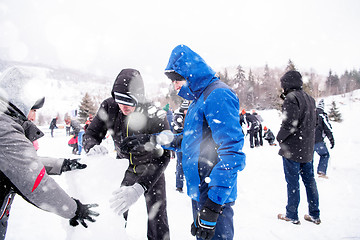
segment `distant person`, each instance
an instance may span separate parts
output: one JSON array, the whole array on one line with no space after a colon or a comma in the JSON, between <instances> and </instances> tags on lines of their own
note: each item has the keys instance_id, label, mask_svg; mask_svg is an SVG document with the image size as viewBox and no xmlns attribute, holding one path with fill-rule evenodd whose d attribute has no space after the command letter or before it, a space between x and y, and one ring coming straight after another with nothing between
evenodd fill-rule
<instances>
[{"instance_id":1,"label":"distant person","mask_svg":"<svg viewBox=\"0 0 360 240\"><path fill-rule=\"evenodd\" d=\"M263 146L263 140L262 131L262 127L263 117L262 119L261 115L258 114L255 109L253 110L252 111L252 115L253 115L257 118L259 127L257 132L259 140L259 145L262 146Z\"/></svg>"},{"instance_id":2,"label":"distant person","mask_svg":"<svg viewBox=\"0 0 360 240\"><path fill-rule=\"evenodd\" d=\"M268 140L269 145L272 146L278 146L276 145L278 144L274 143L275 139L275 137L272 131L265 126L264 127L264 133L263 137L267 142Z\"/></svg>"},{"instance_id":3,"label":"distant person","mask_svg":"<svg viewBox=\"0 0 360 240\"><path fill-rule=\"evenodd\" d=\"M70 127L71 121L70 117L65 117L67 118L63 121L65 121L66 135L66 136L70 136L70 132L71 126Z\"/></svg>"},{"instance_id":4,"label":"distant person","mask_svg":"<svg viewBox=\"0 0 360 240\"><path fill-rule=\"evenodd\" d=\"M49 130L50 128L51 132L51 137L54 137L53 133L55 128L56 130L58 127L57 128L57 123L58 117L54 117L56 118L53 118L50 124Z\"/></svg>"},{"instance_id":5,"label":"distant person","mask_svg":"<svg viewBox=\"0 0 360 240\"><path fill-rule=\"evenodd\" d=\"M47 171L55 171L55 168L48 168L42 163L42 159L38 156L32 142L42 135L41 131L29 119L36 118L29 113L41 107L41 98L34 97L35 93L27 92L28 87L33 85L22 68L14 67L6 70L0 78L0 214L0 240L5 239L11 205L16 194L22 196L26 201L43 210L51 212L70 220L70 225L75 226L81 223L84 227L88 227L84 220L94 222L93 216L98 216L98 213L89 210L96 204L83 204L78 200L72 198L48 175ZM25 223L28 224L34 224L35 229L37 223Z\"/></svg>"},{"instance_id":6,"label":"distant person","mask_svg":"<svg viewBox=\"0 0 360 240\"><path fill-rule=\"evenodd\" d=\"M327 114L324 110L324 101L325 100L321 99L318 104L317 109L316 107L317 119L317 124L315 132L315 150L320 157L319 162L317 169L317 173L319 177L325 178L329 178L327 176L327 171L328 163L330 156L330 155L325 142L324 141L325 136L329 139L330 143L330 148L331 150L334 146L334 137L332 131L332 127L329 121Z\"/></svg>"},{"instance_id":7,"label":"distant person","mask_svg":"<svg viewBox=\"0 0 360 240\"><path fill-rule=\"evenodd\" d=\"M320 224L319 196L313 170L313 159L315 140L315 129L316 121L315 100L304 91L302 89L303 82L301 74L297 71L288 71L282 76L280 80L283 93L281 96L284 100L282 108L282 112L284 116L281 126L276 138L279 143L280 147L279 155L281 155L283 160L283 165L285 177L287 184L287 199L286 214L278 214L278 219L284 220L296 224L300 224L298 216L298 208L300 201L300 194L299 175L301 177L306 189L309 214L304 215L305 220Z\"/></svg>"},{"instance_id":8,"label":"distant person","mask_svg":"<svg viewBox=\"0 0 360 240\"><path fill-rule=\"evenodd\" d=\"M256 116L246 112L245 109L243 109L240 115L240 122L241 126L244 125L246 126L247 131L247 135L249 135L250 148L258 147L260 146L259 142L259 138L258 131L259 133L260 124Z\"/></svg>"}]
</instances>

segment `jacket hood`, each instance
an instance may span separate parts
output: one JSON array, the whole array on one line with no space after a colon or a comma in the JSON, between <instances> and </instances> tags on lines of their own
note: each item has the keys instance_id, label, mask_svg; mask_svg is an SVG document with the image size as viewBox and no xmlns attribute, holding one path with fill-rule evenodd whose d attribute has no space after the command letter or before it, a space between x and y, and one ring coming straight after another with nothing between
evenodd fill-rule
<instances>
[{"instance_id":1,"label":"jacket hood","mask_svg":"<svg viewBox=\"0 0 360 240\"><path fill-rule=\"evenodd\" d=\"M297 71L292 70L287 72L280 78L281 86L285 91L292 89L293 89L297 90L302 89L303 82L302 79L302 75Z\"/></svg>"},{"instance_id":2,"label":"jacket hood","mask_svg":"<svg viewBox=\"0 0 360 240\"><path fill-rule=\"evenodd\" d=\"M111 94L115 101L121 103L123 100L126 105L142 103L145 101L145 93L143 80L141 75L139 71L134 69L123 69L118 75L114 82Z\"/></svg>"},{"instance_id":3,"label":"jacket hood","mask_svg":"<svg viewBox=\"0 0 360 240\"><path fill-rule=\"evenodd\" d=\"M188 100L193 100L194 98L198 98L207 86L214 81L219 80L215 75L216 73L200 56L185 45L177 45L173 50L170 56L168 64L165 70L165 74L169 76L170 72L175 72L180 75L185 79L187 83L182 87L178 95Z\"/></svg>"},{"instance_id":4,"label":"jacket hood","mask_svg":"<svg viewBox=\"0 0 360 240\"><path fill-rule=\"evenodd\" d=\"M25 67L19 67L10 67L4 71L0 78L0 96L2 99L11 103L15 106L27 117L31 109L35 106L43 105L44 97L41 93L41 89L35 79L30 70Z\"/></svg>"}]
</instances>

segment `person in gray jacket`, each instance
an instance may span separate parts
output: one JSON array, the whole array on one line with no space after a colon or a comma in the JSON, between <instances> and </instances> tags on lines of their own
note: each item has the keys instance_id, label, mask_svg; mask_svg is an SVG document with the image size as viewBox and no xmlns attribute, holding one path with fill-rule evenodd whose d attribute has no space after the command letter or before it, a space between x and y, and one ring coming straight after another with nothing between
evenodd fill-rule
<instances>
[{"instance_id":1,"label":"person in gray jacket","mask_svg":"<svg viewBox=\"0 0 360 240\"><path fill-rule=\"evenodd\" d=\"M81 223L84 227L88 227L84 220L94 222L93 216L98 216L99 214L89 209L98 205L95 204L83 204L78 200L70 197L48 174L44 162L51 159L40 158L37 153L32 143L35 140L41 135L41 131L28 118L30 111L40 107L44 99L36 97L34 93L28 90L34 88L31 78L24 68L13 67L6 70L0 78L0 240L5 239L7 226L11 205L16 194L20 195L28 202L43 210L51 212L70 220L70 225L75 226ZM55 167L49 163L48 171L55 173L56 171L61 172L67 169Z\"/></svg>"}]
</instances>

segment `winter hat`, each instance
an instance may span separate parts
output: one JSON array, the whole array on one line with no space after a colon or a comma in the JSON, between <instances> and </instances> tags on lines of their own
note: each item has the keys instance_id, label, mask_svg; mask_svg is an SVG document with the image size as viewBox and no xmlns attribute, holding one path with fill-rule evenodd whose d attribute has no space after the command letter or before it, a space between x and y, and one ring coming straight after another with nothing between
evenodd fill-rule
<instances>
[{"instance_id":1,"label":"winter hat","mask_svg":"<svg viewBox=\"0 0 360 240\"><path fill-rule=\"evenodd\" d=\"M32 107L31 110L36 109L36 110L42 108L44 104L45 100L45 97L38 99Z\"/></svg>"},{"instance_id":2,"label":"winter hat","mask_svg":"<svg viewBox=\"0 0 360 240\"><path fill-rule=\"evenodd\" d=\"M164 108L162 109L167 112L168 111L170 107L169 108L169 104L166 104Z\"/></svg>"},{"instance_id":3,"label":"winter hat","mask_svg":"<svg viewBox=\"0 0 360 240\"><path fill-rule=\"evenodd\" d=\"M241 114L244 115L246 114L246 110L244 109L243 108Z\"/></svg>"},{"instance_id":4,"label":"winter hat","mask_svg":"<svg viewBox=\"0 0 360 240\"><path fill-rule=\"evenodd\" d=\"M118 75L114 83L113 88L111 93L113 97L116 102L125 105L132 106L136 106L139 102L143 102L145 94L143 80L141 76L139 71L134 69L123 69Z\"/></svg>"},{"instance_id":5,"label":"winter hat","mask_svg":"<svg viewBox=\"0 0 360 240\"><path fill-rule=\"evenodd\" d=\"M183 112L188 109L190 104L191 103L187 100L184 100L180 106L179 112L180 111L181 113L185 113Z\"/></svg>"},{"instance_id":6,"label":"winter hat","mask_svg":"<svg viewBox=\"0 0 360 240\"><path fill-rule=\"evenodd\" d=\"M301 89L303 84L302 77L302 75L297 71L292 70L287 72L280 78L281 86L284 90L295 89Z\"/></svg>"},{"instance_id":7,"label":"winter hat","mask_svg":"<svg viewBox=\"0 0 360 240\"><path fill-rule=\"evenodd\" d=\"M35 78L30 68L26 67L21 67L15 66L9 68L5 70L0 78L0 98L1 98L12 104L26 116L28 115L31 109L36 109L36 107L40 108L44 104L43 91L39 85L41 80Z\"/></svg>"},{"instance_id":8,"label":"winter hat","mask_svg":"<svg viewBox=\"0 0 360 240\"><path fill-rule=\"evenodd\" d=\"M324 111L324 99L321 99L318 104L317 107L318 108Z\"/></svg>"},{"instance_id":9,"label":"winter hat","mask_svg":"<svg viewBox=\"0 0 360 240\"><path fill-rule=\"evenodd\" d=\"M265 125L264 127L264 131L267 131L268 129Z\"/></svg>"}]
</instances>

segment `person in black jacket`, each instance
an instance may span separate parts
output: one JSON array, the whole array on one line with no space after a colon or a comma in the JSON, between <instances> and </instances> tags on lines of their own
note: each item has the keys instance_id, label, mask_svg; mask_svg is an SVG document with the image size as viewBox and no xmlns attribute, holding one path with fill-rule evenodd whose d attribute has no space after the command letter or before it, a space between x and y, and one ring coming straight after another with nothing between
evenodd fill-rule
<instances>
[{"instance_id":1,"label":"person in black jacket","mask_svg":"<svg viewBox=\"0 0 360 240\"><path fill-rule=\"evenodd\" d=\"M272 146L276 146L276 143L274 143L275 139L275 137L272 131L265 126L264 127L264 133L263 138L268 141L269 145Z\"/></svg>"},{"instance_id":2,"label":"person in black jacket","mask_svg":"<svg viewBox=\"0 0 360 240\"><path fill-rule=\"evenodd\" d=\"M318 105L316 110L317 118L317 124L315 132L315 150L318 154L320 156L319 163L317 169L317 173L319 177L327 178L326 171L327 173L328 162L330 155L326 145L324 141L325 135L329 140L331 145L330 148L332 149L334 146L334 139L331 126L326 112L324 110L324 101L325 100L321 99Z\"/></svg>"},{"instance_id":3,"label":"person in black jacket","mask_svg":"<svg viewBox=\"0 0 360 240\"><path fill-rule=\"evenodd\" d=\"M170 129L165 113L163 118L158 117L160 115L153 106L144 101L144 84L140 72L134 69L123 69L118 75L112 88L111 97L103 101L95 117L88 127L83 137L83 147L87 155L107 153L106 147L100 145L108 130L111 133L117 154L117 158L122 159L128 159L129 165L125 173L121 186L114 194L112 201L112 206L119 215L123 214L126 220L129 207L136 202L141 195L144 194L148 213L148 226L147 237L154 240L165 239L169 239L169 230L166 206L166 196L164 171L170 160L170 152L155 145L152 138L154 134ZM131 139L145 143L145 150L141 149L134 151L127 150L126 146L131 145ZM124 145L124 138L130 141Z\"/></svg>"},{"instance_id":4,"label":"person in black jacket","mask_svg":"<svg viewBox=\"0 0 360 240\"><path fill-rule=\"evenodd\" d=\"M260 123L255 115L248 113L243 109L240 115L240 125L244 125L245 123L247 130L247 136L249 133L250 137L249 139L250 143L250 148L259 147L259 139L258 134L260 127Z\"/></svg>"},{"instance_id":5,"label":"person in black jacket","mask_svg":"<svg viewBox=\"0 0 360 240\"><path fill-rule=\"evenodd\" d=\"M50 124L49 130L50 128L51 132L51 137L53 137L53 133L54 129L58 128L56 124L57 124L57 121L58 117L54 118L53 118Z\"/></svg>"},{"instance_id":6,"label":"person in black jacket","mask_svg":"<svg viewBox=\"0 0 360 240\"><path fill-rule=\"evenodd\" d=\"M277 135L277 140L280 146L279 154L283 159L283 164L287 188L288 202L286 208L286 214L279 214L278 218L282 220L290 221L295 224L300 224L298 216L298 207L300 200L299 174L305 186L307 194L308 206L309 213L304 216L305 220L311 221L320 225L319 197L313 169L313 159L315 139L316 114L315 109L315 100L302 90L303 83L301 74L297 71L289 71L280 78L281 86L284 91L281 96L284 100L282 108L282 112L284 116L280 129Z\"/></svg>"}]
</instances>

